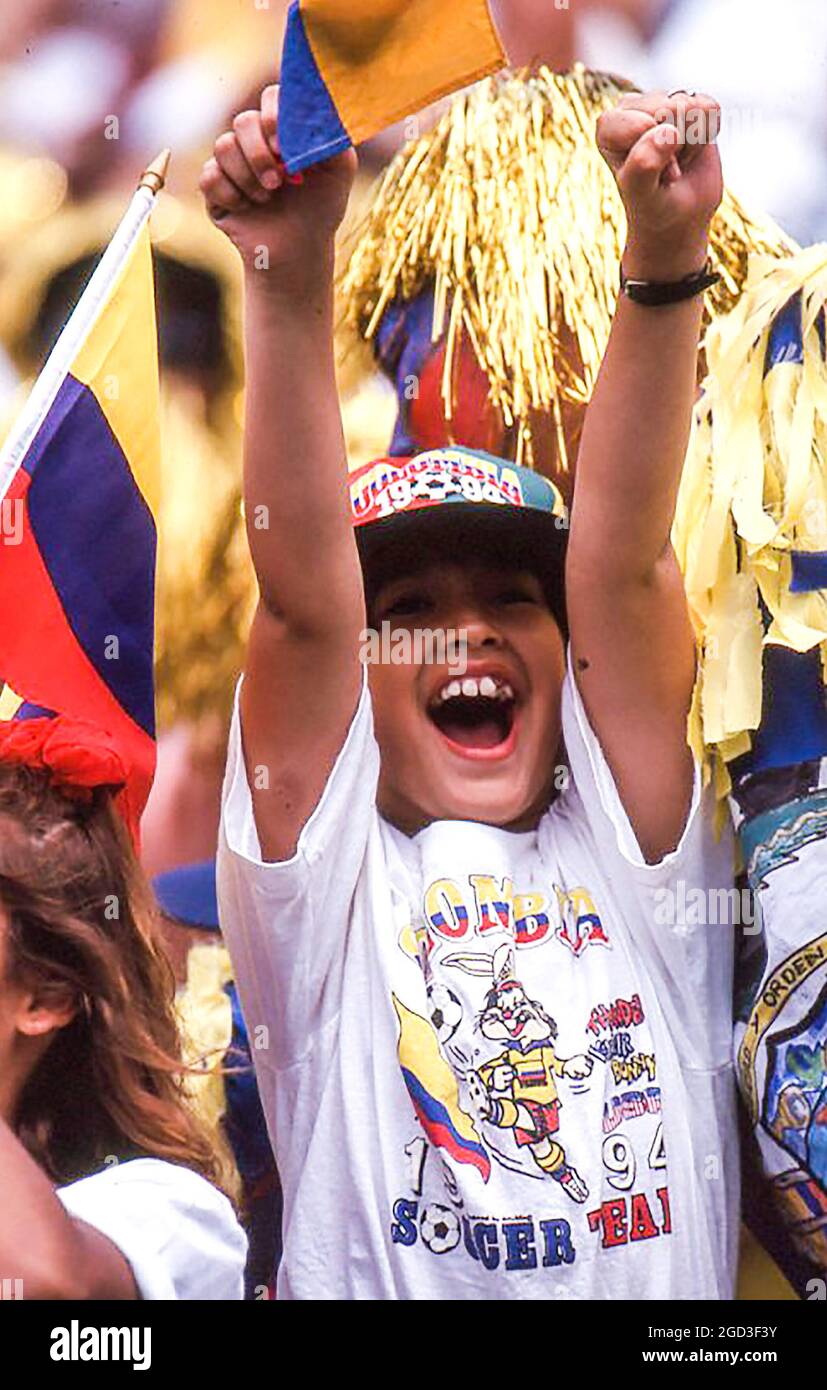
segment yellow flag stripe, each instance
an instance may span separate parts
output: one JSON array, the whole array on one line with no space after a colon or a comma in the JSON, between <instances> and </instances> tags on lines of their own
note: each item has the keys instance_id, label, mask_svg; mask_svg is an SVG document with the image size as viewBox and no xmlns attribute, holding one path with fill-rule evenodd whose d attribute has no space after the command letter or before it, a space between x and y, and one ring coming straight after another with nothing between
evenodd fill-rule
<instances>
[{"instance_id":1,"label":"yellow flag stripe","mask_svg":"<svg viewBox=\"0 0 827 1390\"><path fill-rule=\"evenodd\" d=\"M158 425L160 410L157 365L157 338L149 231L145 226L99 318L72 363L71 374L92 391L130 466L136 483L155 519L158 514L160 487L160 435Z\"/></svg>"},{"instance_id":2,"label":"yellow flag stripe","mask_svg":"<svg viewBox=\"0 0 827 1390\"><path fill-rule=\"evenodd\" d=\"M10 686L4 685L0 690L0 722L6 722L12 720L23 702L23 698L15 693Z\"/></svg>"},{"instance_id":3,"label":"yellow flag stripe","mask_svg":"<svg viewBox=\"0 0 827 1390\"><path fill-rule=\"evenodd\" d=\"M307 38L320 72L352 142L357 143L409 112L419 109L461 85L469 84L502 67L506 60L486 0L372 0L349 0L344 7L340 0L303 0L302 11Z\"/></svg>"},{"instance_id":4,"label":"yellow flag stripe","mask_svg":"<svg viewBox=\"0 0 827 1390\"><path fill-rule=\"evenodd\" d=\"M452 1070L442 1057L436 1036L430 1022L409 1009L394 994L393 1001L400 1024L400 1036L398 1050L400 1065L411 1071L434 1099L444 1106L457 1131L464 1139L479 1144L480 1138L472 1119L461 1109L457 1079Z\"/></svg>"}]
</instances>

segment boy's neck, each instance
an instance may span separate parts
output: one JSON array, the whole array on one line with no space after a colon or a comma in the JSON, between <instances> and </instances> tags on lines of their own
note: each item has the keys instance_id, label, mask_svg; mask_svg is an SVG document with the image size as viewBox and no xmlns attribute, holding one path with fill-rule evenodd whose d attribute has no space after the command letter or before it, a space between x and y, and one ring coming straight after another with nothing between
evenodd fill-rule
<instances>
[{"instance_id":1,"label":"boy's neck","mask_svg":"<svg viewBox=\"0 0 827 1390\"><path fill-rule=\"evenodd\" d=\"M442 817L430 816L417 807L388 809L379 804L379 810L384 820L407 837L412 838L432 824L455 821L461 823L475 823L510 833L529 833L537 830L543 816L557 798L559 790L554 785L539 799L538 803L527 809L512 821L501 823L489 820L478 819L472 816L448 816Z\"/></svg>"}]
</instances>

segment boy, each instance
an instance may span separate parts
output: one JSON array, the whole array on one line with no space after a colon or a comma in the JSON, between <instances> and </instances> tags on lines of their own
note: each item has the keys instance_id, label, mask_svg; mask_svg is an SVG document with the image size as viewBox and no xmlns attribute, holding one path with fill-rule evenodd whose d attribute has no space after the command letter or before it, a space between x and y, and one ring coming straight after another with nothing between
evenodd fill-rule
<instances>
[{"instance_id":1,"label":"boy","mask_svg":"<svg viewBox=\"0 0 827 1390\"><path fill-rule=\"evenodd\" d=\"M696 654L668 533L690 424L709 221L722 195L715 102L685 94L627 98L599 124L600 147L615 173L628 210L627 283L581 442L563 596L560 580L565 519L554 487L522 469L456 449L384 464L353 480L349 508L332 360L332 242L346 204L356 160L345 154L286 187L276 141L274 88L265 91L261 111L238 116L201 176L209 210L240 250L247 278L246 516L261 592L230 747L219 858L219 897L286 1197L280 1298L730 1297L738 1194L730 1038L731 943L726 928L657 926L662 892L729 886L732 857L707 826L685 730ZM465 634L468 671L459 679L438 663L372 665L368 687L358 660L366 614L413 638L424 629Z\"/></svg>"}]
</instances>

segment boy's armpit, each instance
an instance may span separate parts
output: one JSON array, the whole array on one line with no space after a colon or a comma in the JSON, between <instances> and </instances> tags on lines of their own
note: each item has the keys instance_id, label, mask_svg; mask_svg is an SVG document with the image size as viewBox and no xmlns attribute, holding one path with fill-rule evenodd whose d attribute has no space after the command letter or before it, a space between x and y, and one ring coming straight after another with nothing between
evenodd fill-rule
<instances>
[{"instance_id":1,"label":"boy's armpit","mask_svg":"<svg viewBox=\"0 0 827 1390\"><path fill-rule=\"evenodd\" d=\"M253 623L240 697L244 757L262 858L269 862L289 861L295 854L300 835L318 805L345 740L358 703L363 668L359 660L358 633L332 625L324 634L295 632L260 603Z\"/></svg>"},{"instance_id":2,"label":"boy's armpit","mask_svg":"<svg viewBox=\"0 0 827 1390\"><path fill-rule=\"evenodd\" d=\"M686 729L695 672L695 648L680 572L670 547L666 549L648 580L616 583L609 593L604 579L580 579L570 600L570 621L578 691L627 816L646 862L656 864L676 850L686 823L692 790L692 757L687 744Z\"/></svg>"},{"instance_id":3,"label":"boy's armpit","mask_svg":"<svg viewBox=\"0 0 827 1390\"><path fill-rule=\"evenodd\" d=\"M366 672L362 667L362 685L356 707L316 803L300 827L292 853L282 858L268 858L261 842L256 811L255 779L264 769L251 767L249 757L245 757L246 727L242 700L246 677L239 680L231 726L222 801L222 833L230 853L254 870L262 870L268 883L286 882L298 872L311 869L327 857L328 848L340 857L348 827L361 822L366 828L369 817L374 813L379 769L379 752L374 738L372 710Z\"/></svg>"},{"instance_id":4,"label":"boy's armpit","mask_svg":"<svg viewBox=\"0 0 827 1390\"><path fill-rule=\"evenodd\" d=\"M607 833L611 835L618 852L630 868L645 871L646 877L653 880L660 875L669 875L673 865L682 858L700 813L702 794L701 770L694 765L692 787L686 814L676 847L655 862L648 860L639 843L599 740L590 723L572 668L572 657L569 651L568 668L564 683L563 706L563 729L565 745L572 762L575 781L598 839L604 841Z\"/></svg>"}]
</instances>

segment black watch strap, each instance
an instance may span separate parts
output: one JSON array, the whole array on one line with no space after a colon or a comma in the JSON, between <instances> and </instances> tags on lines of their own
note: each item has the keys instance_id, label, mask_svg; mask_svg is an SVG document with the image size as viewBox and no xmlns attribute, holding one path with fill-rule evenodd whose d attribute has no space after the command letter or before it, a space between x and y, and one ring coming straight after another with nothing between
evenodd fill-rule
<instances>
[{"instance_id":1,"label":"black watch strap","mask_svg":"<svg viewBox=\"0 0 827 1390\"><path fill-rule=\"evenodd\" d=\"M700 270L678 281L666 282L627 279L621 269L621 292L634 302L647 307L657 307L679 303L703 293L720 281L720 275L711 270L708 264Z\"/></svg>"}]
</instances>

